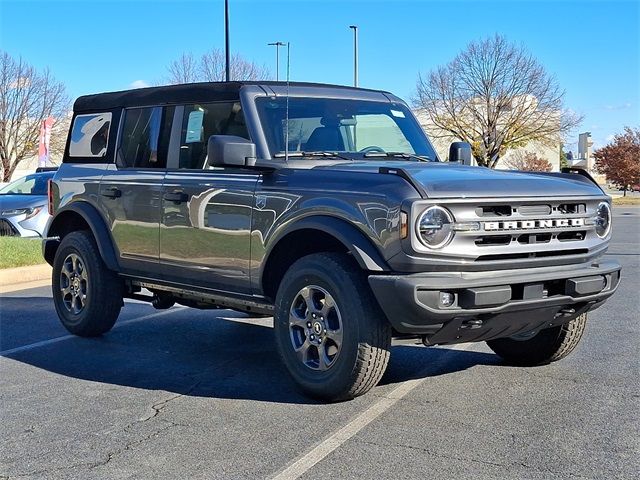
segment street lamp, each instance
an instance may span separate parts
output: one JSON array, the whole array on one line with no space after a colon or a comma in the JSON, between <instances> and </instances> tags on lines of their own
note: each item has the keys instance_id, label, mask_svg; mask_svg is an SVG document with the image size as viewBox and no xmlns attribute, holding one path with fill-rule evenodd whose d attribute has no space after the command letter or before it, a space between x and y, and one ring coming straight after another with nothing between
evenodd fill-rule
<instances>
[{"instance_id":1,"label":"street lamp","mask_svg":"<svg viewBox=\"0 0 640 480\"><path fill-rule=\"evenodd\" d=\"M225 6L224 4L225 10L225 79L228 83L230 80L230 56L229 33L229 11L228 0L225 0Z\"/></svg>"},{"instance_id":2,"label":"street lamp","mask_svg":"<svg viewBox=\"0 0 640 480\"><path fill-rule=\"evenodd\" d=\"M278 41L276 42L268 43L268 46L275 46L276 48L276 81L279 81L279 48L282 46L287 46L287 43L281 42L282 41Z\"/></svg>"},{"instance_id":3,"label":"street lamp","mask_svg":"<svg viewBox=\"0 0 640 480\"><path fill-rule=\"evenodd\" d=\"M354 25L350 25L349 28L353 30L354 34L354 86L358 88L358 26Z\"/></svg>"}]
</instances>

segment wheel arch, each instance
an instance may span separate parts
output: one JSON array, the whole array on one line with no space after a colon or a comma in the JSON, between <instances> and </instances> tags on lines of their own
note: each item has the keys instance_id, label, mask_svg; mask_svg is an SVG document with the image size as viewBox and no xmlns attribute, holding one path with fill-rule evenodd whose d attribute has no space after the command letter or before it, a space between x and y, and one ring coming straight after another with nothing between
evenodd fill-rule
<instances>
[{"instance_id":1,"label":"wheel arch","mask_svg":"<svg viewBox=\"0 0 640 480\"><path fill-rule=\"evenodd\" d=\"M309 216L297 221L285 229L271 242L272 246L267 253L260 276L260 284L263 294L269 298L274 299L279 285L287 269L298 259L309 254L328 251L349 253L363 270L372 271L390 271L390 268L378 249L366 235L354 226L346 221L339 218L328 216Z\"/></svg>"},{"instance_id":2,"label":"wheel arch","mask_svg":"<svg viewBox=\"0 0 640 480\"><path fill-rule=\"evenodd\" d=\"M47 231L47 237L43 242L43 255L48 264L52 265L55 254L62 238L69 233L80 230L88 230L92 233L100 254L108 269L115 271L119 271L119 266L111 235L105 221L97 209L87 202L77 201L57 211L51 222Z\"/></svg>"}]
</instances>

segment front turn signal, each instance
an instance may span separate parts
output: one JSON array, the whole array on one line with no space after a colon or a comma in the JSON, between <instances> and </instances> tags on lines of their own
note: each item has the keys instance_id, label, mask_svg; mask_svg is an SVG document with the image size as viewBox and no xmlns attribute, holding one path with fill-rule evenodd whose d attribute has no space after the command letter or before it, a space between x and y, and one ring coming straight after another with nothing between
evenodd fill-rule
<instances>
[{"instance_id":1,"label":"front turn signal","mask_svg":"<svg viewBox=\"0 0 640 480\"><path fill-rule=\"evenodd\" d=\"M402 211L401 210L400 217L400 235L401 239L403 239L407 238L408 234L408 216L406 212Z\"/></svg>"}]
</instances>

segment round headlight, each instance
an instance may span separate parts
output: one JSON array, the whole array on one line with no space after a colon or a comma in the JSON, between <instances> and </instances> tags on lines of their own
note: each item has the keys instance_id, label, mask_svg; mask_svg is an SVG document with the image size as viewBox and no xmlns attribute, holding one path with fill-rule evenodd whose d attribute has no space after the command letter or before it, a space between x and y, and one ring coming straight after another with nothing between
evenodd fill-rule
<instances>
[{"instance_id":1,"label":"round headlight","mask_svg":"<svg viewBox=\"0 0 640 480\"><path fill-rule=\"evenodd\" d=\"M609 204L606 202L601 202L597 207L595 223L597 235L601 238L605 238L610 232L611 226L611 210Z\"/></svg>"},{"instance_id":2,"label":"round headlight","mask_svg":"<svg viewBox=\"0 0 640 480\"><path fill-rule=\"evenodd\" d=\"M426 246L433 249L441 248L449 242L454 235L453 224L454 220L452 214L445 208L438 206L431 206L422 213L419 218L416 226L418 238Z\"/></svg>"}]
</instances>

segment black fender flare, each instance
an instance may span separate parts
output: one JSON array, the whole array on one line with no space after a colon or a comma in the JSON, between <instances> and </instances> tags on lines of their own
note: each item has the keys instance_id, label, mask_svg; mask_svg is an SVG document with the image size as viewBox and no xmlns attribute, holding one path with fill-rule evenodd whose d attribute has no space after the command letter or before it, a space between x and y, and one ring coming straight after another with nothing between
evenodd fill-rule
<instances>
[{"instance_id":1,"label":"black fender flare","mask_svg":"<svg viewBox=\"0 0 640 480\"><path fill-rule=\"evenodd\" d=\"M293 222L277 235L277 236L271 243L267 256L267 261L273 250L280 240L289 234L296 231L306 229L313 229L322 231L332 236L342 243L353 256L363 270L383 272L384 271L391 271L391 269L374 243L361 231L349 222L339 218L325 215L312 215L300 219Z\"/></svg>"},{"instance_id":2,"label":"black fender flare","mask_svg":"<svg viewBox=\"0 0 640 480\"><path fill-rule=\"evenodd\" d=\"M61 239L56 239L56 235L57 225L56 220L61 218L65 213L69 212L80 215L89 227L98 247L100 254L108 269L115 271L119 271L119 265L111 234L104 219L97 209L89 203L84 201L76 201L64 207L57 211L52 219L47 232L47 237L43 242L43 253L48 262L52 263L54 257L47 253L52 246L54 253ZM55 242L51 246L50 242Z\"/></svg>"}]
</instances>

